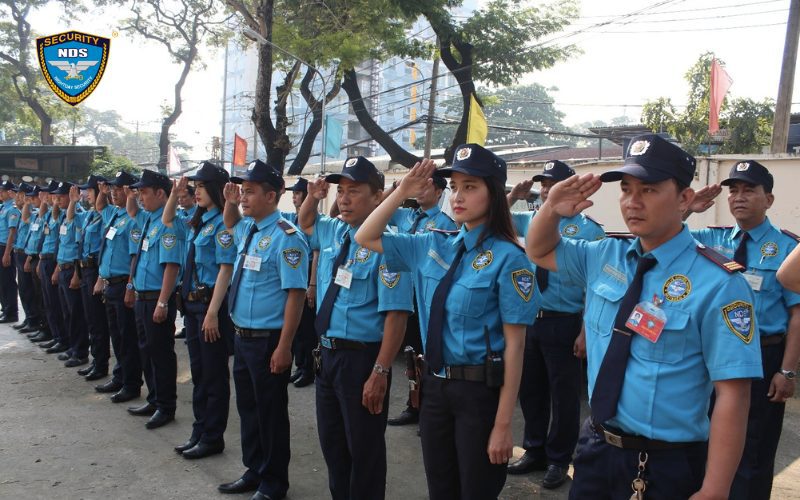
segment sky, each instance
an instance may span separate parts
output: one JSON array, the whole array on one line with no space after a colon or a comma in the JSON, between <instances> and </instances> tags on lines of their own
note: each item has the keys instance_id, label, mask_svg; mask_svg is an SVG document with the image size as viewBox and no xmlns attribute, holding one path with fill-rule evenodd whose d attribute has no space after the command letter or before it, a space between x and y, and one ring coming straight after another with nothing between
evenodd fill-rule
<instances>
[{"instance_id":1,"label":"sky","mask_svg":"<svg viewBox=\"0 0 800 500\"><path fill-rule=\"evenodd\" d=\"M683 75L703 52L712 51L724 64L733 81L728 97L748 97L758 100L776 97L790 0L582 0L580 17L554 40L544 43L561 44L575 43L582 53L549 69L524 76L519 83L537 83L559 89L552 93L557 107L566 114L564 124L570 125L597 120L607 121L625 114L633 122L638 122L642 103L662 96L671 97L674 104L684 104L688 88ZM80 105L102 110L114 109L119 112L128 128L152 131L159 131L161 104L171 101L180 66L171 61L163 48L128 32L118 32L117 20L128 15L123 8L91 13L78 21L60 22L56 8L49 8L31 15L32 26L42 36L73 29L111 38L111 51L105 75L94 93ZM189 143L193 148L189 159L202 160L210 157L212 137L220 135L221 99L223 91L224 50L203 53L204 67L191 72L184 90L184 112L173 129L179 140ZM793 101L800 102L800 81L795 81Z\"/></svg>"}]
</instances>

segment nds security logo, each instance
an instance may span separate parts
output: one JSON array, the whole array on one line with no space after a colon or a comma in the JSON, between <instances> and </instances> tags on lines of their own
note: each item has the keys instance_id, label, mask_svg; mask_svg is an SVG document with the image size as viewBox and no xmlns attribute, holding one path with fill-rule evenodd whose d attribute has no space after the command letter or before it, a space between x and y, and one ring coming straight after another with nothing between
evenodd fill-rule
<instances>
[{"instance_id":1,"label":"nds security logo","mask_svg":"<svg viewBox=\"0 0 800 500\"><path fill-rule=\"evenodd\" d=\"M110 39L74 31L70 31L45 37L37 38L37 51L41 69L47 83L57 96L72 106L79 104L93 92L99 83L106 67L109 53Z\"/></svg>"}]
</instances>

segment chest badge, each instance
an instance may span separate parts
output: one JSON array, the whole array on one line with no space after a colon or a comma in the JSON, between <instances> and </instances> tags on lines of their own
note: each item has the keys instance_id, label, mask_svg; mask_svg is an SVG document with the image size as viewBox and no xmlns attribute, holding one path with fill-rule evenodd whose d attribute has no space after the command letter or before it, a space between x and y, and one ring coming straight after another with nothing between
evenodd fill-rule
<instances>
[{"instance_id":1,"label":"chest badge","mask_svg":"<svg viewBox=\"0 0 800 500\"><path fill-rule=\"evenodd\" d=\"M296 269L301 262L302 258L302 253L299 249L293 248L288 248L290 249L283 250L282 254L285 261L292 269Z\"/></svg>"},{"instance_id":2,"label":"chest badge","mask_svg":"<svg viewBox=\"0 0 800 500\"><path fill-rule=\"evenodd\" d=\"M676 302L684 300L690 293L692 288L690 280L685 275L673 275L667 279L663 287L663 294L667 301Z\"/></svg>"},{"instance_id":3,"label":"chest badge","mask_svg":"<svg viewBox=\"0 0 800 500\"><path fill-rule=\"evenodd\" d=\"M217 242L221 247L226 249L231 247L233 240L233 236L230 231L224 230L217 234L216 238ZM213 225L212 228L213 230Z\"/></svg>"},{"instance_id":4,"label":"chest badge","mask_svg":"<svg viewBox=\"0 0 800 500\"><path fill-rule=\"evenodd\" d=\"M575 224L569 224L564 226L562 230L562 235L569 237L573 237L577 235L579 231L579 227Z\"/></svg>"},{"instance_id":5,"label":"chest badge","mask_svg":"<svg viewBox=\"0 0 800 500\"><path fill-rule=\"evenodd\" d=\"M493 253L489 250L478 254L473 261L472 264L473 269L478 270L482 269L488 266L492 263L493 259Z\"/></svg>"},{"instance_id":6,"label":"chest badge","mask_svg":"<svg viewBox=\"0 0 800 500\"><path fill-rule=\"evenodd\" d=\"M355 260L361 263L366 263L369 258L372 252L368 249L363 247L359 247L355 254Z\"/></svg>"},{"instance_id":7,"label":"chest badge","mask_svg":"<svg viewBox=\"0 0 800 500\"><path fill-rule=\"evenodd\" d=\"M534 287L534 275L530 270L523 269L512 272L512 279L514 287L520 296L527 302L529 302L532 296Z\"/></svg>"},{"instance_id":8,"label":"chest badge","mask_svg":"<svg viewBox=\"0 0 800 500\"><path fill-rule=\"evenodd\" d=\"M774 242L766 242L760 249L762 256L767 257L772 257L777 256L778 252L778 245Z\"/></svg>"},{"instance_id":9,"label":"chest badge","mask_svg":"<svg viewBox=\"0 0 800 500\"><path fill-rule=\"evenodd\" d=\"M214 228L214 225L212 224L207 224L203 229L201 234L204 236L208 236L209 235L213 232Z\"/></svg>"},{"instance_id":10,"label":"chest badge","mask_svg":"<svg viewBox=\"0 0 800 500\"><path fill-rule=\"evenodd\" d=\"M269 236L264 236L259 240L257 244L257 248L260 250L265 250L270 246L271 242L271 237Z\"/></svg>"},{"instance_id":11,"label":"chest badge","mask_svg":"<svg viewBox=\"0 0 800 500\"><path fill-rule=\"evenodd\" d=\"M387 269L386 265L381 265L379 268L381 282L387 287L391 289L395 287L399 282L400 278L400 274L396 272L391 272Z\"/></svg>"}]
</instances>

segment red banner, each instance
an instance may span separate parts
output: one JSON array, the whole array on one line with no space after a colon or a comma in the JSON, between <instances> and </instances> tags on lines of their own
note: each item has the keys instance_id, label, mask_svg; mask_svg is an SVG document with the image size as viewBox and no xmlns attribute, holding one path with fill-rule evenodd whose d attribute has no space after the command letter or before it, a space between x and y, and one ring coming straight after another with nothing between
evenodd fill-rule
<instances>
[{"instance_id":1,"label":"red banner","mask_svg":"<svg viewBox=\"0 0 800 500\"><path fill-rule=\"evenodd\" d=\"M709 118L709 133L713 134L719 131L719 114L724 99L733 81L715 58L712 61L710 77L710 88L709 97L710 101Z\"/></svg>"},{"instance_id":2,"label":"red banner","mask_svg":"<svg viewBox=\"0 0 800 500\"><path fill-rule=\"evenodd\" d=\"M233 159L233 166L242 166L246 165L247 141L243 138L235 134L234 138Z\"/></svg>"}]
</instances>

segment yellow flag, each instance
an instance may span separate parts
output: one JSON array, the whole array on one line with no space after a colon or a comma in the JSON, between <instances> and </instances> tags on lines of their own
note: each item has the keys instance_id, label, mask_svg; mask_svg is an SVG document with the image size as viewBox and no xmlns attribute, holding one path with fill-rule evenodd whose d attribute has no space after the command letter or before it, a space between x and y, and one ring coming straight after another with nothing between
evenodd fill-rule
<instances>
[{"instance_id":1,"label":"yellow flag","mask_svg":"<svg viewBox=\"0 0 800 500\"><path fill-rule=\"evenodd\" d=\"M488 125L484 114L473 92L470 96L470 109L468 118L466 143L475 143L483 146L485 144L488 133Z\"/></svg>"}]
</instances>

